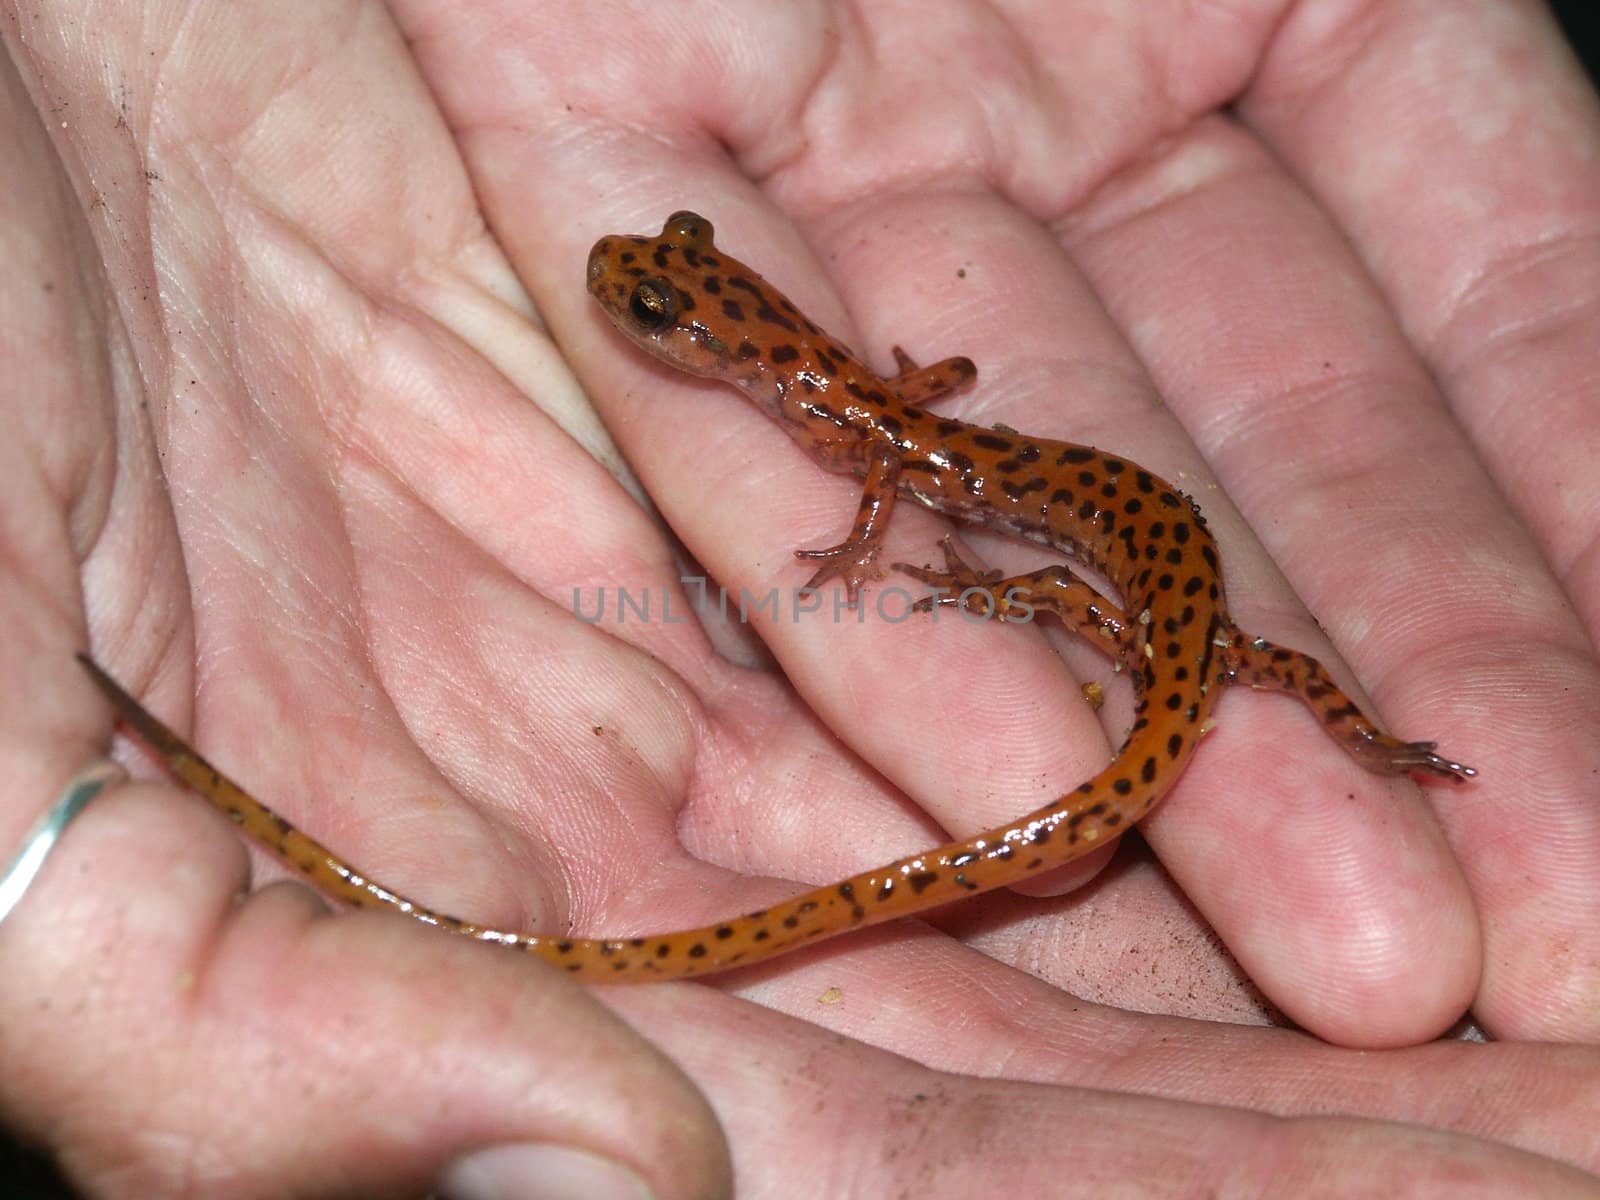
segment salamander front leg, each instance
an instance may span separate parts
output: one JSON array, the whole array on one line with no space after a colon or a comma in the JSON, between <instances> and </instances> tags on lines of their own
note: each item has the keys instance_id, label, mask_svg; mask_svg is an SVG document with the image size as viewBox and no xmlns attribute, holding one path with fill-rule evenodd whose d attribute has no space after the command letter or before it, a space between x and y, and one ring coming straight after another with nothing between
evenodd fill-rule
<instances>
[{"instance_id":1,"label":"salamander front leg","mask_svg":"<svg viewBox=\"0 0 1600 1200\"><path fill-rule=\"evenodd\" d=\"M939 594L924 597L913 603L913 610L931 612L935 605L962 606L975 613L1018 622L1031 620L1037 612L1048 612L1114 658L1131 661L1135 653L1135 632L1123 611L1060 564L1003 579L998 571L977 571L960 556L950 536L941 541L947 569L943 572L898 562L893 567L939 590Z\"/></svg>"},{"instance_id":2,"label":"salamander front leg","mask_svg":"<svg viewBox=\"0 0 1600 1200\"><path fill-rule=\"evenodd\" d=\"M813 590L835 577L845 584L848 606L857 604L861 585L884 576L876 561L882 535L892 511L901 467L900 457L891 445L871 439L822 443L815 452L833 470L865 473L862 499L848 539L842 543L825 549L795 551L796 557L822 561L821 565L805 586Z\"/></svg>"},{"instance_id":3,"label":"salamander front leg","mask_svg":"<svg viewBox=\"0 0 1600 1200\"><path fill-rule=\"evenodd\" d=\"M897 345L892 350L900 373L884 382L906 403L919 407L925 407L965 388L976 380L977 369L970 359L960 356L948 358L921 368Z\"/></svg>"},{"instance_id":4,"label":"salamander front leg","mask_svg":"<svg viewBox=\"0 0 1600 1200\"><path fill-rule=\"evenodd\" d=\"M1434 754L1434 742L1403 742L1384 733L1364 716L1357 705L1341 690L1321 664L1311 656L1233 631L1218 648L1223 682L1242 683L1257 689L1285 691L1299 697L1315 714L1329 734L1366 769L1383 775L1423 771L1460 782L1477 774L1474 769Z\"/></svg>"}]
</instances>

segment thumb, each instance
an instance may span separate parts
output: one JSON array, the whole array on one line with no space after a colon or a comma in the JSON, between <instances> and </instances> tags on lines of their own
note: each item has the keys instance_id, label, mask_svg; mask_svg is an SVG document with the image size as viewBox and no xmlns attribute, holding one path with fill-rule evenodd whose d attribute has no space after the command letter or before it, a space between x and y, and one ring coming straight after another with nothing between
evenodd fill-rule
<instances>
[{"instance_id":1,"label":"thumb","mask_svg":"<svg viewBox=\"0 0 1600 1200\"><path fill-rule=\"evenodd\" d=\"M69 831L0 932L0 1119L51 1150L69 1176L90 1194L227 1196L420 1193L432 1187L456 1198L505 1195L702 1197L731 1195L731 1170L722 1133L707 1103L674 1065L579 986L544 964L378 914L334 914L299 884L279 883L236 901L246 878L246 853L226 821L165 785L131 784L106 791ZM9 857L30 817L14 794L0 810L0 857ZM38 763L6 776L39 779ZM73 769L58 753L61 779Z\"/></svg>"}]
</instances>

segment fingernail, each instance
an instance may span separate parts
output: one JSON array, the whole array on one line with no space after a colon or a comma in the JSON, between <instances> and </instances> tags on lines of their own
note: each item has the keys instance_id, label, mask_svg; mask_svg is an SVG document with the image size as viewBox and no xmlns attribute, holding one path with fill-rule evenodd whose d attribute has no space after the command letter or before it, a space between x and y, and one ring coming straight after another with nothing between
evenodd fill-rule
<instances>
[{"instance_id":1,"label":"fingernail","mask_svg":"<svg viewBox=\"0 0 1600 1200\"><path fill-rule=\"evenodd\" d=\"M450 1200L650 1200L651 1190L634 1171L617 1163L571 1147L547 1144L497 1146L471 1153L447 1167L436 1182L439 1193Z\"/></svg>"}]
</instances>

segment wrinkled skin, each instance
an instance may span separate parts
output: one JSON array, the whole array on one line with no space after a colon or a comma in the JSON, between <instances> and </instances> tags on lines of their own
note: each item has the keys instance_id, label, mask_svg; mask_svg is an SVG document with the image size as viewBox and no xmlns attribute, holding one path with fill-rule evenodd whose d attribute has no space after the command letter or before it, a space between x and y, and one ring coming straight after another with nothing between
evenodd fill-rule
<instances>
[{"instance_id":1,"label":"wrinkled skin","mask_svg":"<svg viewBox=\"0 0 1600 1200\"><path fill-rule=\"evenodd\" d=\"M981 378L950 412L1124 452L1193 492L1217 531L1239 624L1337 664L1397 735L1432 738L1482 772L1461 789L1367 777L1288 700L1238 693L1136 848L1051 881L702 984L585 991L541 964L384 917L339 916L238 841L225 821L149 772L95 804L0 934L0 1116L91 1195L490 1194L495 1178L602 1196L607 1162L662 1197L825 1195L1107 1194L1600 1194L1600 804L1600 561L1594 554L1600 126L1595 100L1535 6L1481 3L558 5L240 4L0 6L7 51L0 345L10 435L0 442L0 855L72 773L110 745L110 718L70 660L84 646L265 800L389 882L447 910L512 926L624 935L717 918L1021 812L1096 769L1119 730L1117 679L1103 725L1078 696L1101 660L1047 632L933 620L777 619L751 631L673 620L583 623L570 610L620 586L687 607L675 545L616 477L628 469L698 563L735 592L797 585L792 549L837 538L855 500L730 390L673 375L620 343L583 292L583 254L600 233L653 231L677 207L710 215L722 243L885 370L896 341L920 359L969 354ZM941 523L906 510L889 533L894 558L929 560ZM973 553L1000 567L1031 561L1016 545L972 537ZM1467 1010L1497 1044L1433 1041Z\"/></svg>"}]
</instances>

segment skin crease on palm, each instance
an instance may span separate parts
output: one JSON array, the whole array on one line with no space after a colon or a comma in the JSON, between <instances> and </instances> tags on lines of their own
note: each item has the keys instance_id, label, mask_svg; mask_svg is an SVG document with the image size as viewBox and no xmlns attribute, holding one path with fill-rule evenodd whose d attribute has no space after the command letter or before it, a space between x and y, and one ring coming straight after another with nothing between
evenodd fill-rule
<instances>
[{"instance_id":1,"label":"skin crease on palm","mask_svg":"<svg viewBox=\"0 0 1600 1200\"><path fill-rule=\"evenodd\" d=\"M1600 779L1600 583L1594 556L1600 123L1595 100L1536 6L1496 2L1101 4L272 5L0 5L9 64L0 115L16 185L0 190L0 342L12 434L0 444L1 855L69 776L110 745L110 718L70 659L88 647L142 699L283 814L422 901L505 926L623 935L718 918L1023 811L1102 766L1118 733L1120 682L1057 633L942 621L776 620L753 632L685 622L581 623L572 592L677 588L672 530L711 578L759 591L804 580L792 549L836 540L854 511L855 484L823 473L731 390L671 374L622 344L583 291L583 256L599 234L652 232L676 208L706 213L724 245L883 370L896 342L920 360L968 354L980 377L951 413L1124 452L1194 493L1217 535L1239 624L1331 662L1396 733L1436 738L1482 772L1468 789L1368 778L1288 700L1237 693L1135 849L1039 888L864 932L712 983L584 990L537 963L371 914L337 916L119 742L144 780L97 800L0 933L0 1118L92 1195L490 1194L490 1175L591 1195L599 1160L627 1167L658 1197L837 1195L970 1196L972 1179L1014 1194L1599 1195ZM929 562L943 524L902 511L888 557ZM972 556L1009 569L1034 560L1001 539L969 538ZM1082 704L1076 670L1107 683L1106 725ZM1468 1010L1494 1044L1434 1041Z\"/></svg>"}]
</instances>

